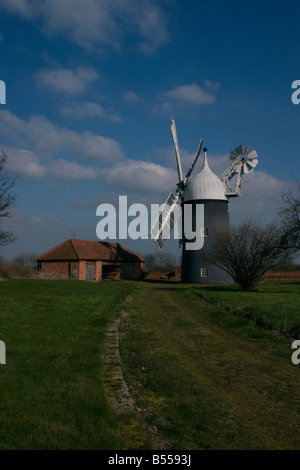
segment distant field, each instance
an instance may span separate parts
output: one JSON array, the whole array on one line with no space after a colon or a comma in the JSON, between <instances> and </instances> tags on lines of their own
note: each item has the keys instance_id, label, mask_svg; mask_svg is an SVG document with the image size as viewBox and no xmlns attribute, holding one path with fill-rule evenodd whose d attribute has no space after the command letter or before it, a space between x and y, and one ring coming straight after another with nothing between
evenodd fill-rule
<instances>
[{"instance_id":1,"label":"distant field","mask_svg":"<svg viewBox=\"0 0 300 470\"><path fill-rule=\"evenodd\" d=\"M190 286L172 282L116 282L94 283L72 281L28 280L0 281L0 339L5 341L7 349L7 365L0 365L0 449L293 449L300 448L298 428L300 420L300 367L291 363L291 340L298 335L300 304L300 286L296 284L264 284L256 291L243 293L234 286ZM103 389L103 358L105 333L109 320L120 314L120 345L123 373L136 406L136 412L132 416L119 418L113 412L106 399Z\"/></svg>"}]
</instances>

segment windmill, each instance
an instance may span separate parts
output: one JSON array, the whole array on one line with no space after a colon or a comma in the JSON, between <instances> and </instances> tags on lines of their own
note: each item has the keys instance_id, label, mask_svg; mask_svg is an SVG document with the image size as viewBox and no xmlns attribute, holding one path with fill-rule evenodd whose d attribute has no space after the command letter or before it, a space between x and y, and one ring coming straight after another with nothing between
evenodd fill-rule
<instances>
[{"instance_id":1,"label":"windmill","mask_svg":"<svg viewBox=\"0 0 300 470\"><path fill-rule=\"evenodd\" d=\"M204 204L204 227L201 227L201 236L205 237L203 248L195 251L186 249L186 241L184 232L181 242L182 246L182 255L181 278L182 282L229 282L228 276L219 268L208 263L205 259L205 255L210 249L214 233L221 227L229 227L228 202L231 197L241 197L242 176L251 173L258 163L257 152L247 145L240 145L230 152L228 167L219 177L213 173L208 164L207 157L207 149L204 147L204 161L201 171L190 179L190 177L202 149L202 138L193 160L185 177L183 176L175 122L172 118L171 123L171 130L175 151L178 175L178 181L175 195L171 191L150 232L153 239L159 250L164 245L180 216L182 211L175 211L179 202L184 209L187 204L192 206L191 210L192 218L195 217L197 204ZM232 184L232 178L237 177L236 184Z\"/></svg>"},{"instance_id":2,"label":"windmill","mask_svg":"<svg viewBox=\"0 0 300 470\"><path fill-rule=\"evenodd\" d=\"M183 178L182 168L175 122L172 118L171 121L171 131L175 152L178 176L178 182L176 188L176 197L171 191L161 211L150 232L151 235L158 248L161 249L169 236L180 216L180 214L176 209L177 203L183 204L184 200L184 190L188 182L202 149L202 139L201 139L196 153L185 177Z\"/></svg>"}]
</instances>

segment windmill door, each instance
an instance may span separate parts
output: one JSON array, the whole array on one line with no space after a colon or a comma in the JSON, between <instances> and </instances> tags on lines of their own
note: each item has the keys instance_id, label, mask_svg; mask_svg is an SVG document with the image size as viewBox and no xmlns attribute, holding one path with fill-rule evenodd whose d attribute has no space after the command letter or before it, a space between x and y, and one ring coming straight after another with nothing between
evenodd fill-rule
<instances>
[{"instance_id":1,"label":"windmill door","mask_svg":"<svg viewBox=\"0 0 300 470\"><path fill-rule=\"evenodd\" d=\"M132 265L130 264L126 264L125 267L125 279L132 280Z\"/></svg>"},{"instance_id":2,"label":"windmill door","mask_svg":"<svg viewBox=\"0 0 300 470\"><path fill-rule=\"evenodd\" d=\"M86 280L92 281L96 280L96 263L86 263Z\"/></svg>"}]
</instances>

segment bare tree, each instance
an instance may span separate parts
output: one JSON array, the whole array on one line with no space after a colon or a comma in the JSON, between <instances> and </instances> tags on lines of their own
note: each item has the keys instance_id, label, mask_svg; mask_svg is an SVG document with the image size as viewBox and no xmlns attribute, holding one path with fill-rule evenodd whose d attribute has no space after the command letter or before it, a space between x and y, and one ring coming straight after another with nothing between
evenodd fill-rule
<instances>
[{"instance_id":1,"label":"bare tree","mask_svg":"<svg viewBox=\"0 0 300 470\"><path fill-rule=\"evenodd\" d=\"M300 182L297 185L297 194L293 191L290 190L282 195L283 203L283 207L279 211L279 215L281 219L282 230L283 234L282 238L282 242L285 247L296 251L300 249Z\"/></svg>"},{"instance_id":2,"label":"bare tree","mask_svg":"<svg viewBox=\"0 0 300 470\"><path fill-rule=\"evenodd\" d=\"M228 273L237 284L239 284L242 290L248 290L257 286L263 275L278 264L283 262L290 254L290 250L283 248L281 241L282 235L280 228L274 222L263 227L258 222L248 219L238 225L229 227L219 231L215 236L210 253L205 256L208 261Z\"/></svg>"},{"instance_id":3,"label":"bare tree","mask_svg":"<svg viewBox=\"0 0 300 470\"><path fill-rule=\"evenodd\" d=\"M6 174L4 170L7 160L7 156L3 150L1 150L0 159L0 226L2 225L4 220L11 215L11 210L15 207L16 203L16 195L11 192L15 184L15 180ZM16 238L12 232L6 231L0 229L0 246L6 245L16 240Z\"/></svg>"},{"instance_id":4,"label":"bare tree","mask_svg":"<svg viewBox=\"0 0 300 470\"><path fill-rule=\"evenodd\" d=\"M156 266L156 263L155 254L151 253L149 253L140 256L145 260L145 267L150 270L154 270Z\"/></svg>"},{"instance_id":5,"label":"bare tree","mask_svg":"<svg viewBox=\"0 0 300 470\"><path fill-rule=\"evenodd\" d=\"M39 254L33 253L27 252L29 253L22 253L16 256L15 257L13 260L14 263L22 265L26 267L37 268L37 262L36 260L39 256Z\"/></svg>"},{"instance_id":6,"label":"bare tree","mask_svg":"<svg viewBox=\"0 0 300 470\"><path fill-rule=\"evenodd\" d=\"M8 260L2 256L0 256L0 267L3 266L7 265L8 264Z\"/></svg>"},{"instance_id":7,"label":"bare tree","mask_svg":"<svg viewBox=\"0 0 300 470\"><path fill-rule=\"evenodd\" d=\"M150 270L153 271L161 272L174 270L176 267L180 266L180 259L177 259L176 255L168 252L159 252L153 253L146 254L142 256L145 260L145 267Z\"/></svg>"}]
</instances>

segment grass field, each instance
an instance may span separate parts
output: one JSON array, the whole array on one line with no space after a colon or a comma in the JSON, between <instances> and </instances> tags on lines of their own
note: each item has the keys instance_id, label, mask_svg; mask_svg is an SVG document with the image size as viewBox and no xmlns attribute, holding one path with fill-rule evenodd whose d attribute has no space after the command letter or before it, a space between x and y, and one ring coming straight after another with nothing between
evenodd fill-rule
<instances>
[{"instance_id":1,"label":"grass field","mask_svg":"<svg viewBox=\"0 0 300 470\"><path fill-rule=\"evenodd\" d=\"M256 292L243 293L235 287L225 286L190 287L177 284L144 283L139 285L131 302L128 316L123 316L121 352L125 377L137 404L140 418L152 440L150 445L164 449L300 449L300 436L297 430L300 420L300 367L291 363L291 339L278 329L279 325L285 325L295 329L299 323L300 309L300 285L264 285Z\"/></svg>"},{"instance_id":2,"label":"grass field","mask_svg":"<svg viewBox=\"0 0 300 470\"><path fill-rule=\"evenodd\" d=\"M93 283L73 281L12 280L0 282L0 339L6 342L7 364L0 366L0 449L247 449L299 449L300 395L300 367L291 363L291 338L299 338L300 284L265 284L255 291L243 293L234 286L188 286L171 282L121 282ZM121 312L120 349L124 376L136 406L136 413L128 417L117 417L108 403L103 388L103 358L105 335L108 322Z\"/></svg>"},{"instance_id":3,"label":"grass field","mask_svg":"<svg viewBox=\"0 0 300 470\"><path fill-rule=\"evenodd\" d=\"M118 431L120 423L109 407L104 395L102 382L102 357L106 327L109 320L118 313L121 301L132 291L132 286L128 284L103 283L99 284L73 281L22 280L0 281L0 337L6 344L6 365L0 365L0 449L117 449L123 446Z\"/></svg>"}]
</instances>

